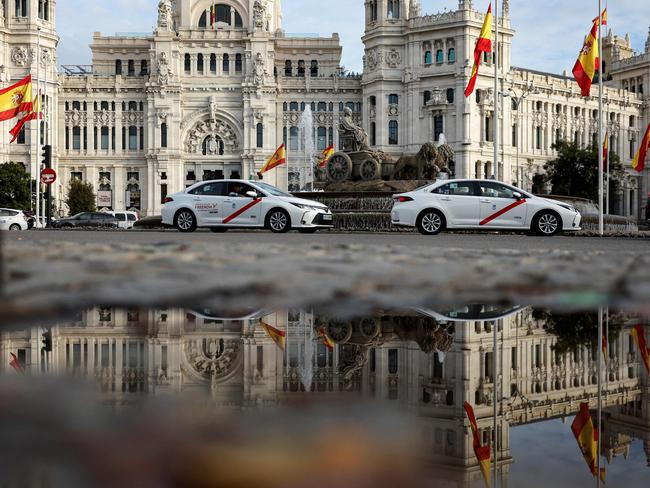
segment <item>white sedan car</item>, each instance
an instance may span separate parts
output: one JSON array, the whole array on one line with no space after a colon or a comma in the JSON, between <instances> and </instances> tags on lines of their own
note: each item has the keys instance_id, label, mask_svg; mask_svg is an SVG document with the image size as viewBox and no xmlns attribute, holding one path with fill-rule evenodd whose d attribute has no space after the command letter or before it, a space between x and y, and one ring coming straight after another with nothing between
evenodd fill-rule
<instances>
[{"instance_id":1,"label":"white sedan car","mask_svg":"<svg viewBox=\"0 0 650 488\"><path fill-rule=\"evenodd\" d=\"M561 231L580 231L581 215L576 209L565 203L534 196L520 189L495 180L467 180L443 180L410 192L394 196L394 205L392 211L392 222L394 226L417 227L422 234L434 235L446 229L514 230L519 231L523 230L546 236L551 236Z\"/></svg>"},{"instance_id":2,"label":"white sedan car","mask_svg":"<svg viewBox=\"0 0 650 488\"><path fill-rule=\"evenodd\" d=\"M297 198L292 195L263 182L252 182L241 180L217 180L198 183L181 192L166 197L162 212L163 224L172 225L181 232L192 232L201 227L209 228L214 232L224 232L231 228L266 228L275 233L285 233L294 228L302 233L312 233L318 230L332 227L333 219L331 211L324 205L314 201Z\"/></svg>"},{"instance_id":3,"label":"white sedan car","mask_svg":"<svg viewBox=\"0 0 650 488\"><path fill-rule=\"evenodd\" d=\"M13 230L17 231L29 229L29 224L25 214L19 210L0 208L0 230Z\"/></svg>"}]
</instances>

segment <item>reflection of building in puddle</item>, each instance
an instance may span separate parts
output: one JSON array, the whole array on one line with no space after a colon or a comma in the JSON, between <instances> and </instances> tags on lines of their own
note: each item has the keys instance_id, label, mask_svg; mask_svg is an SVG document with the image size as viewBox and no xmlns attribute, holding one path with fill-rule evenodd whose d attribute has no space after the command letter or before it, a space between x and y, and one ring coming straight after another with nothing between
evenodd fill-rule
<instances>
[{"instance_id":1,"label":"reflection of building in puddle","mask_svg":"<svg viewBox=\"0 0 650 488\"><path fill-rule=\"evenodd\" d=\"M311 311L247 311L234 318L214 311L185 311L174 309L143 312L97 308L83 313L73 322L51 327L51 351L42 351L43 328L33 328L21 332L3 333L0 340L0 368L8 369L10 352L16 354L28 374L53 373L93 378L119 404L140 392L156 395L188 392L209 394L216 405L239 408L273 406L311 395L311 399L347 395L351 390L367 397L394 402L422 418L424 440L430 447L428 458L440 474L464 486L481 479L462 402L467 401L474 406L483 443L487 444L493 436L492 400L496 384L499 399L498 424L500 476L507 477L511 458L509 428L536 421L573 416L585 400L595 407L597 396L596 341L561 353L554 349L560 339L547 331L548 315L535 313L529 308L502 308L476 305L460 309L438 310L384 310L367 317L344 319ZM650 388L628 329L622 326L610 334L606 377L604 451L610 458L624 454L632 439L642 439L650 462ZM493 371L493 328L499 335L499 371ZM267 332L275 330L279 334L275 338Z\"/></svg>"}]
</instances>

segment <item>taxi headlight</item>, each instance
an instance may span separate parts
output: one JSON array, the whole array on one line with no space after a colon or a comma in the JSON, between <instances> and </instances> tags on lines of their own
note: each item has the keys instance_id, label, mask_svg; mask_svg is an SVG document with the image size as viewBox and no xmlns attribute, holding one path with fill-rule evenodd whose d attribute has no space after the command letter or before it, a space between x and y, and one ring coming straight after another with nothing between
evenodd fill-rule
<instances>
[{"instance_id":1,"label":"taxi headlight","mask_svg":"<svg viewBox=\"0 0 650 488\"><path fill-rule=\"evenodd\" d=\"M327 208L318 207L302 204L291 202L291 204L301 209L312 211L323 212L327 213Z\"/></svg>"}]
</instances>

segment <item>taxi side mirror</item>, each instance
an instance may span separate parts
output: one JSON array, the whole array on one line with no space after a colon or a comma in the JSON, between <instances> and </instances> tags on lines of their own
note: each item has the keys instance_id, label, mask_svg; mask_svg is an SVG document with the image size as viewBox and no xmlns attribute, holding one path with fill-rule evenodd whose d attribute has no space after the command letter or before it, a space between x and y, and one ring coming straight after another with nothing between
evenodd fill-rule
<instances>
[{"instance_id":1,"label":"taxi side mirror","mask_svg":"<svg viewBox=\"0 0 650 488\"><path fill-rule=\"evenodd\" d=\"M258 198L258 196L257 192L253 191L249 191L245 193L247 196L254 199Z\"/></svg>"},{"instance_id":2,"label":"taxi side mirror","mask_svg":"<svg viewBox=\"0 0 650 488\"><path fill-rule=\"evenodd\" d=\"M517 192L513 192L513 194L514 198L518 201L522 199L523 197L523 195L521 193Z\"/></svg>"}]
</instances>

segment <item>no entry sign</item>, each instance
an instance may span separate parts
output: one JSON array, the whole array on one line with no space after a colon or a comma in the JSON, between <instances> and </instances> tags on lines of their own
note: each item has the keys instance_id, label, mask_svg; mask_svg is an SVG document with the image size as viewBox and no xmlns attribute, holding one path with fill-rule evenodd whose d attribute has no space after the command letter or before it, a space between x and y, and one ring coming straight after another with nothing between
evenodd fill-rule
<instances>
[{"instance_id":1,"label":"no entry sign","mask_svg":"<svg viewBox=\"0 0 650 488\"><path fill-rule=\"evenodd\" d=\"M46 185L50 185L54 183L56 181L57 175L55 170L50 168L45 168L41 173L40 179L42 183Z\"/></svg>"}]
</instances>

